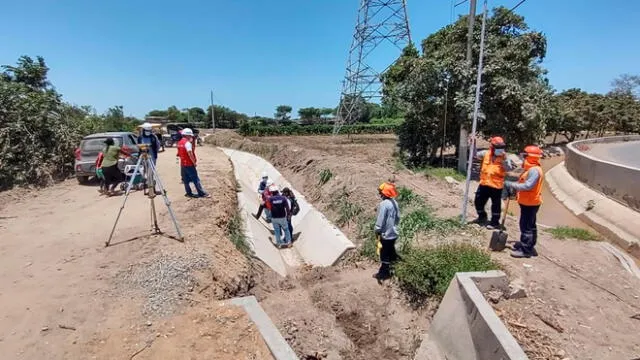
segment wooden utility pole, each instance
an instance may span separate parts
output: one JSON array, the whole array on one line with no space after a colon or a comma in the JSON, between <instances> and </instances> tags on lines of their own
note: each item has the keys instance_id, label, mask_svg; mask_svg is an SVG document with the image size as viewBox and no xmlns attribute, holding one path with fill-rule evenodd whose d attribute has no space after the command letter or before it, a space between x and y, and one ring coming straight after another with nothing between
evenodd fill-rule
<instances>
[{"instance_id":1,"label":"wooden utility pole","mask_svg":"<svg viewBox=\"0 0 640 360\"><path fill-rule=\"evenodd\" d=\"M468 130L465 126L465 121L463 121L460 126L459 148L458 155L458 171L463 172L467 170L468 136ZM472 48L474 37L474 30L476 10L477 0L470 0L470 9L468 19L467 51L466 54L467 65L471 70L472 60Z\"/></svg>"}]
</instances>

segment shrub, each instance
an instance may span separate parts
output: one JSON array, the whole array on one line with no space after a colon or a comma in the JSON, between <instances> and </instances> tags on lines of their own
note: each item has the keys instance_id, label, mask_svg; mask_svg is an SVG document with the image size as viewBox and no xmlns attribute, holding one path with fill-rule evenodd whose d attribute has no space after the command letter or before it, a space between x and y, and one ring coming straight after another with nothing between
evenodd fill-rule
<instances>
[{"instance_id":1,"label":"shrub","mask_svg":"<svg viewBox=\"0 0 640 360\"><path fill-rule=\"evenodd\" d=\"M296 124L281 126L267 126L261 125L249 124L241 127L238 132L244 136L280 136L293 135L297 136L304 135L326 135L333 134L334 126L325 124L307 125L300 125ZM341 127L339 134L374 134L393 133L398 125L392 124L355 124L353 125L345 125Z\"/></svg>"},{"instance_id":2,"label":"shrub","mask_svg":"<svg viewBox=\"0 0 640 360\"><path fill-rule=\"evenodd\" d=\"M452 245L444 245L427 249L420 249L412 248L403 255L403 259L395 265L395 275L401 287L413 301L418 301L432 295L443 296L456 272L486 271L500 268L492 261L490 255L486 252L467 244L454 244Z\"/></svg>"},{"instance_id":3,"label":"shrub","mask_svg":"<svg viewBox=\"0 0 640 360\"><path fill-rule=\"evenodd\" d=\"M443 179L448 176L451 177L457 181L462 182L466 181L466 175L453 168L442 168L430 167L425 169L425 174L430 177L434 177L436 178Z\"/></svg>"},{"instance_id":4,"label":"shrub","mask_svg":"<svg viewBox=\"0 0 640 360\"><path fill-rule=\"evenodd\" d=\"M396 199L398 205L402 208L404 208L415 203L420 202L420 197L414 193L411 189L403 186L397 187L398 195Z\"/></svg>"},{"instance_id":5,"label":"shrub","mask_svg":"<svg viewBox=\"0 0 640 360\"><path fill-rule=\"evenodd\" d=\"M588 230L584 229L561 226L546 230L550 233L557 239L565 239L569 238L587 241L596 241L600 240L600 237Z\"/></svg>"},{"instance_id":6,"label":"shrub","mask_svg":"<svg viewBox=\"0 0 640 360\"><path fill-rule=\"evenodd\" d=\"M323 169L319 174L319 185L321 186L327 183L333 176L333 174L330 169Z\"/></svg>"}]
</instances>

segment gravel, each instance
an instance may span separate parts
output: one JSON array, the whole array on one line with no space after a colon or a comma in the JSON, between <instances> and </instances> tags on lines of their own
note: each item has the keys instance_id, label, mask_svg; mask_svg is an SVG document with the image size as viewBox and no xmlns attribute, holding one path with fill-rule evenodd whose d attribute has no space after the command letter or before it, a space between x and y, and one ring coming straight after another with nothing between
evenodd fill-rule
<instances>
[{"instance_id":1,"label":"gravel","mask_svg":"<svg viewBox=\"0 0 640 360\"><path fill-rule=\"evenodd\" d=\"M124 292L141 292L147 299L143 306L143 314L147 316L166 316L172 314L180 304L190 300L190 294L199 283L192 272L207 269L210 265L210 260L208 256L202 253L193 251L184 255L168 254L162 254L148 261L130 266L127 270L121 271L116 277L119 289Z\"/></svg>"}]
</instances>

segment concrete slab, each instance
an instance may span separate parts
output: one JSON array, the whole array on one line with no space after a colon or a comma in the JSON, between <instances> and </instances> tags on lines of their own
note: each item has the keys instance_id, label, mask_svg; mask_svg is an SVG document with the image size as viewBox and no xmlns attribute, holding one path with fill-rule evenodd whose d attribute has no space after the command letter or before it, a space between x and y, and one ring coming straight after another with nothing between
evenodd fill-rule
<instances>
[{"instance_id":1,"label":"concrete slab","mask_svg":"<svg viewBox=\"0 0 640 360\"><path fill-rule=\"evenodd\" d=\"M298 360L298 357L277 329L271 320L259 304L254 296L249 296L247 297L236 298L229 300L233 304L243 307L251 319L255 324L272 354L276 360Z\"/></svg>"},{"instance_id":2,"label":"concrete slab","mask_svg":"<svg viewBox=\"0 0 640 360\"><path fill-rule=\"evenodd\" d=\"M623 249L636 257L640 259L640 213L629 208L596 191L574 178L567 170L564 162L547 171L546 178L550 190L557 199L582 220L600 232Z\"/></svg>"},{"instance_id":3,"label":"concrete slab","mask_svg":"<svg viewBox=\"0 0 640 360\"><path fill-rule=\"evenodd\" d=\"M450 285L434 317L429 330L429 338L433 343L423 343L417 354L434 349L434 343L445 358L455 360L483 360L487 359L508 360L524 360L528 358L522 349L486 301L482 293L493 288L504 290L508 289L508 280L505 274L500 271L457 273Z\"/></svg>"},{"instance_id":4,"label":"concrete slab","mask_svg":"<svg viewBox=\"0 0 640 360\"><path fill-rule=\"evenodd\" d=\"M239 185L238 201L245 224L245 231L255 255L281 275L286 275L289 269L305 264L317 266L333 266L346 250L356 247L351 241L320 212L313 207L302 194L295 190L287 180L267 161L255 155L237 150L221 148L223 152L230 158L234 167L234 173ZM294 193L300 206L300 212L291 219L295 234L300 234L292 249L278 250L268 238L273 238L271 225L255 219L252 214L256 212L259 206L259 197L256 190L262 172L266 172L279 188L289 187Z\"/></svg>"}]
</instances>

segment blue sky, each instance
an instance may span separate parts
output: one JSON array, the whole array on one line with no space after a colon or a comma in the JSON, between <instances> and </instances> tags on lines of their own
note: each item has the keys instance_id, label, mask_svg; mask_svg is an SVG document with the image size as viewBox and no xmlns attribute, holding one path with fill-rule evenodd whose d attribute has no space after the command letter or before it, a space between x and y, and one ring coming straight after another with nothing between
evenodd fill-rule
<instances>
[{"instance_id":1,"label":"blue sky","mask_svg":"<svg viewBox=\"0 0 640 360\"><path fill-rule=\"evenodd\" d=\"M6 2L3 6L3 20L0 25L0 64L13 64L20 55L43 56L51 69L50 79L68 102L92 105L100 112L113 105L124 105L125 113L141 117L153 108L208 106L209 90L213 88L216 102L247 114L272 115L277 104L290 104L296 109L305 106L332 107L337 103L358 6L359 0L266 0L151 1L129 0L92 1L82 0L33 0ZM558 90L575 87L595 92L607 92L612 79L622 73L640 73L640 0L528 0L518 9L532 28L544 32L548 39L548 51L545 63L551 83ZM451 0L407 0L412 36L416 42L450 22ZM514 6L518 0L490 0L489 6ZM398 54L385 52L375 55L391 61ZM456 14L468 11L466 4L456 8Z\"/></svg>"}]
</instances>

